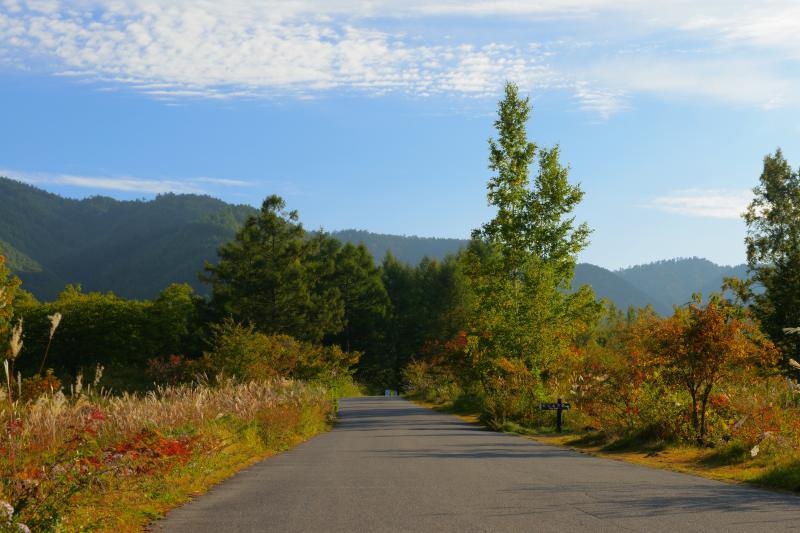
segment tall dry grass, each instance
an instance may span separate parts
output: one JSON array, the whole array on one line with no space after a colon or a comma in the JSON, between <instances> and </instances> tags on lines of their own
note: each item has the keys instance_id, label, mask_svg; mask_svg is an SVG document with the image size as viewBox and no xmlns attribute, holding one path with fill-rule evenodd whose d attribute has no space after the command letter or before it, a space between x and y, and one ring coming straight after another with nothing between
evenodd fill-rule
<instances>
[{"instance_id":1,"label":"tall dry grass","mask_svg":"<svg viewBox=\"0 0 800 533\"><path fill-rule=\"evenodd\" d=\"M254 421L264 409L292 406L301 407L328 402L328 394L324 388L281 378L270 381L257 381L242 383L226 380L217 385L199 384L160 387L145 394L126 393L114 395L101 391L94 392L91 387L73 386L71 395L61 391L43 395L31 402L16 405L13 412L6 401L0 402L0 423L5 427L16 418L20 428L14 435L15 447L22 451L34 450L40 452L57 450L70 435L70 430L82 425L90 414L100 412L104 418L95 431L95 438L100 444L113 443L149 428L165 431L188 425L198 426L211 419L227 416L232 416L243 421ZM9 444L7 431L0 439L0 446Z\"/></svg>"},{"instance_id":2,"label":"tall dry grass","mask_svg":"<svg viewBox=\"0 0 800 533\"><path fill-rule=\"evenodd\" d=\"M54 391L27 402L0 397L0 507L14 509L7 521L0 512L0 531L21 524L36 531L71 529L70 515L82 511L79 506L105 491L130 490L140 484L166 480L173 469L182 468L191 478L193 461L204 461L203 457L221 453L245 440L258 440L247 449L254 454L280 450L323 429L332 414L332 404L327 388L279 378L268 381L203 383L160 387L150 393L113 395L96 388L97 380L85 387L80 379L70 388L70 392ZM113 528L113 517L104 523Z\"/></svg>"}]
</instances>

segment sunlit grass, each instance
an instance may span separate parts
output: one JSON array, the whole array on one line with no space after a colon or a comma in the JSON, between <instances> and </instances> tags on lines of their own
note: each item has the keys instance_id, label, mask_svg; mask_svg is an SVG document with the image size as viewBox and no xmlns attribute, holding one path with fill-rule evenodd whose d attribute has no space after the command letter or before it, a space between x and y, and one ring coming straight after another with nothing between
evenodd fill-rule
<instances>
[{"instance_id":1,"label":"sunlit grass","mask_svg":"<svg viewBox=\"0 0 800 533\"><path fill-rule=\"evenodd\" d=\"M16 511L13 521L30 525L33 531L61 530L140 531L147 523L247 465L292 446L328 428L333 414L331 394L326 388L278 378L272 381L232 382L163 387L144 395L132 394L112 395L78 384L72 387L72 396L57 392L44 395L34 401L9 403L0 408L0 424L7 429L0 437L0 499L11 504Z\"/></svg>"}]
</instances>

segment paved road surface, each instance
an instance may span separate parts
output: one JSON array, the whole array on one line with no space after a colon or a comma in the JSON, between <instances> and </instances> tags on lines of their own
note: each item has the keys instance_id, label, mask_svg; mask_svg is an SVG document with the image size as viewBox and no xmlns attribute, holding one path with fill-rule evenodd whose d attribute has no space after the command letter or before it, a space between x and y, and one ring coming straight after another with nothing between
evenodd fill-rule
<instances>
[{"instance_id":1,"label":"paved road surface","mask_svg":"<svg viewBox=\"0 0 800 533\"><path fill-rule=\"evenodd\" d=\"M309 532L412 531L416 532L477 531L726 531L800 531L800 498L730 485L681 474L592 457L513 436L485 431L450 416L424 409L399 398L368 397L342 400L341 421L333 431L319 436L290 451L257 464L211 490L208 494L173 512L155 528L167 532L216 533L270 531Z\"/></svg>"}]
</instances>

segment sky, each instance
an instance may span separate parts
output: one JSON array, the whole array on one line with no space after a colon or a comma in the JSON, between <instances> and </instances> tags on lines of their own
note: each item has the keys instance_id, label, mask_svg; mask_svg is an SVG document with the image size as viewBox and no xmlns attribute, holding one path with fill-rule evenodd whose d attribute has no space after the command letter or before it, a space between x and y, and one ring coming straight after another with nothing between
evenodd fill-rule
<instances>
[{"instance_id":1,"label":"sky","mask_svg":"<svg viewBox=\"0 0 800 533\"><path fill-rule=\"evenodd\" d=\"M780 146L795 169L800 163L800 3L795 0L494 0L232 0L220 1L152 0L0 0L0 174L70 197L102 195L123 199L151 198L165 192L208 194L230 202L257 205L269 194L280 194L308 227L331 230L355 228L383 233L464 238L493 215L486 202L488 139L493 136L496 107L506 80L517 83L533 104L528 136L543 148L559 144L562 159L586 194L575 215L593 228L592 243L579 259L612 269L668 258L701 256L721 264L743 263L745 226L740 217L757 183L764 156Z\"/></svg>"}]
</instances>

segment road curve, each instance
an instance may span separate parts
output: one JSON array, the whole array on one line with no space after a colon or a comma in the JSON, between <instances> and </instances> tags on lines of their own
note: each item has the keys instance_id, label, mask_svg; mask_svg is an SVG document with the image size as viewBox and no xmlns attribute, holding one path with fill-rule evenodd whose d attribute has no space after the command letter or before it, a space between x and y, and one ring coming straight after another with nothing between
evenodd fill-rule
<instances>
[{"instance_id":1,"label":"road curve","mask_svg":"<svg viewBox=\"0 0 800 533\"><path fill-rule=\"evenodd\" d=\"M274 531L311 532L412 531L416 532L479 531L646 531L650 532L707 531L743 532L800 530L800 498L590 456L508 435L486 431L450 416L416 406L400 398L368 397L342 400L340 421L333 430L282 454L252 466L154 524L154 530L167 532L218 533Z\"/></svg>"}]
</instances>

